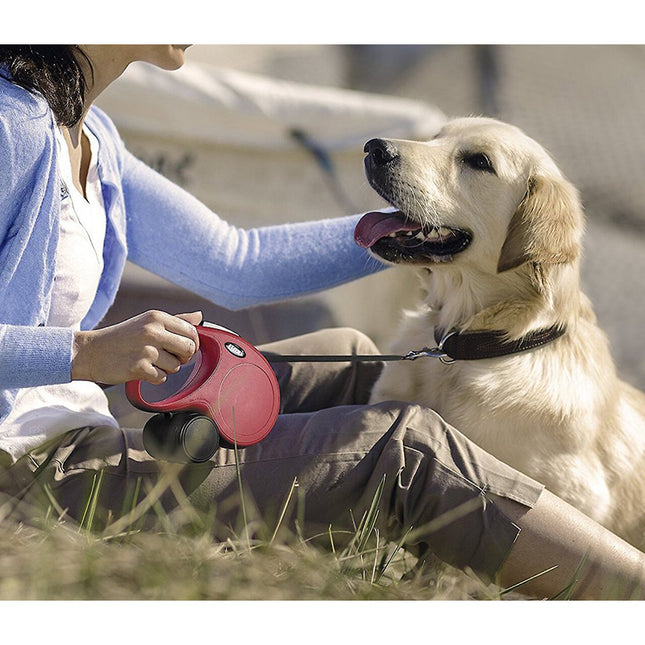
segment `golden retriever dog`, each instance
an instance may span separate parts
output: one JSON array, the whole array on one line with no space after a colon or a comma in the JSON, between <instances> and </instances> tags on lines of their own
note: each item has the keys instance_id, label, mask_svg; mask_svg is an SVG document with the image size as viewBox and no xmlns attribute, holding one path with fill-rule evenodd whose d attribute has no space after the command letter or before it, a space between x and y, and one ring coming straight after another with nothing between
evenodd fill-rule
<instances>
[{"instance_id":1,"label":"golden retriever dog","mask_svg":"<svg viewBox=\"0 0 645 645\"><path fill-rule=\"evenodd\" d=\"M417 267L425 293L417 311L407 313L391 349L401 354L424 347L442 346L448 355L442 360L431 358L388 363L373 390L372 401L403 400L427 406L496 457L545 484L547 488L637 546L643 546L645 525L645 396L618 378L605 334L599 329L590 301L580 290L579 269L583 231L583 211L577 191L565 178L543 148L517 128L490 118L464 118L448 122L435 138L427 142L374 139L365 144L368 183L393 207L391 212L367 213L355 228L355 241L385 262Z\"/></svg>"}]
</instances>

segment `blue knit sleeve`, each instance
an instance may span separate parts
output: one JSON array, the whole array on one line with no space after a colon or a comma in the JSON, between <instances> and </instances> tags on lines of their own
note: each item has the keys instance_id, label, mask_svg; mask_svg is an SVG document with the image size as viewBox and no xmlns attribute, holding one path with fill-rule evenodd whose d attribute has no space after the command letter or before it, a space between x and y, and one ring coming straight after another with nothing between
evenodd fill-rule
<instances>
[{"instance_id":1,"label":"blue knit sleeve","mask_svg":"<svg viewBox=\"0 0 645 645\"><path fill-rule=\"evenodd\" d=\"M383 269L383 265L354 243L353 230L359 215L308 222L261 227L246 230L225 222L198 200L126 152L123 169L123 183L127 222L128 256L131 261L224 307L237 309L286 299L333 287Z\"/></svg>"},{"instance_id":2,"label":"blue knit sleeve","mask_svg":"<svg viewBox=\"0 0 645 645\"><path fill-rule=\"evenodd\" d=\"M73 329L63 328L6 325L0 324L0 390L70 382L73 340L74 334Z\"/></svg>"}]
</instances>

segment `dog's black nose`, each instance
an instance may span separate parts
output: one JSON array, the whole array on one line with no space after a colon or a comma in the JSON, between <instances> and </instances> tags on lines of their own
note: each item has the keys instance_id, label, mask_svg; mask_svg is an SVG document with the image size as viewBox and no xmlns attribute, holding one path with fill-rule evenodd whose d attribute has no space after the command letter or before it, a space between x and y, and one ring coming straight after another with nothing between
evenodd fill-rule
<instances>
[{"instance_id":1,"label":"dog's black nose","mask_svg":"<svg viewBox=\"0 0 645 645\"><path fill-rule=\"evenodd\" d=\"M387 140L375 138L367 142L364 147L364 152L367 153L375 165L379 166L383 166L388 164L395 160L399 155L397 148L393 143Z\"/></svg>"}]
</instances>

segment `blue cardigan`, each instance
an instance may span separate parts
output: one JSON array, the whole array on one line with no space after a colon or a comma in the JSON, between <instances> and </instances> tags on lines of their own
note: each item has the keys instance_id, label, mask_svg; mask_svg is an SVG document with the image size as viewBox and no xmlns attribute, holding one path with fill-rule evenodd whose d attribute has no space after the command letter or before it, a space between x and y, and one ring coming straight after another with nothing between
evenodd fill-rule
<instances>
[{"instance_id":1,"label":"blue cardigan","mask_svg":"<svg viewBox=\"0 0 645 645\"><path fill-rule=\"evenodd\" d=\"M94 106L87 115L86 124L99 141L98 165L107 215L107 229L104 250L104 269L93 304L81 327L88 330L97 325L113 302L127 259L226 308L235 309L285 299L327 288L373 273L383 267L354 244L352 232L359 215L313 222L270 226L246 230L228 224L190 194L151 169L128 152L109 118ZM47 327L58 237L60 190L54 116L44 99L0 78L0 424L10 411L17 388L71 381L72 329Z\"/></svg>"}]
</instances>

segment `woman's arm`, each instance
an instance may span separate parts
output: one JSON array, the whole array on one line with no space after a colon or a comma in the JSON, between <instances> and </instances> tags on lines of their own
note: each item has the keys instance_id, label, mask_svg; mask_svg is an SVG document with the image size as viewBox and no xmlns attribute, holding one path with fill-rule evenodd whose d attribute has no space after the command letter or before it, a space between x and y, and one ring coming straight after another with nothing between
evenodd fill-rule
<instances>
[{"instance_id":1,"label":"woman's arm","mask_svg":"<svg viewBox=\"0 0 645 645\"><path fill-rule=\"evenodd\" d=\"M359 215L311 222L269 226L245 230L228 224L198 200L126 152L123 167L123 182L127 221L128 256L131 261L224 307L235 309L282 300L329 288L379 271L384 267L355 245L352 232ZM270 210L279 206L267 204L267 220L271 219Z\"/></svg>"},{"instance_id":2,"label":"woman's arm","mask_svg":"<svg viewBox=\"0 0 645 645\"><path fill-rule=\"evenodd\" d=\"M70 369L72 353L73 330L63 328L23 326L0 324L0 389L17 388L69 382L71 377Z\"/></svg>"}]
</instances>

